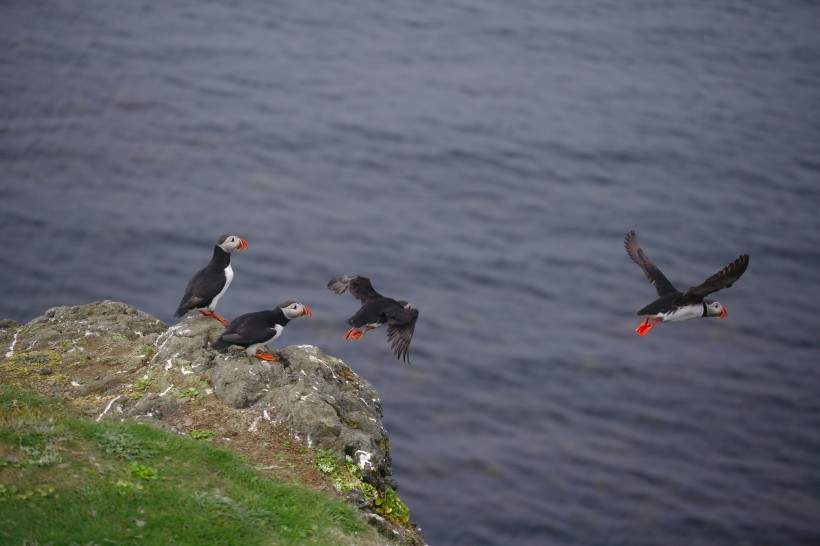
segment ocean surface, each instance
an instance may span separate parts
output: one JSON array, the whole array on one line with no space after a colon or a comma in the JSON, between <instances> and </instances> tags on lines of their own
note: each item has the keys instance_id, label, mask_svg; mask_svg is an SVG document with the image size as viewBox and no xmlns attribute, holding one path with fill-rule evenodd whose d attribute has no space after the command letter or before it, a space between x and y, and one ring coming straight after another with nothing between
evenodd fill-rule
<instances>
[{"instance_id":1,"label":"ocean surface","mask_svg":"<svg viewBox=\"0 0 820 546\"><path fill-rule=\"evenodd\" d=\"M0 7L0 316L24 323L54 306L122 300L173 324L172 315L191 275L209 261L215 239L225 231L245 237L251 248L233 258L234 282L217 311L228 318L294 298L310 306L314 316L290 325L276 345L311 343L342 359L381 393L399 492L430 545L820 545L820 71L820 6L809 1L430 1L354 0L350 2L7 0ZM623 237L634 228L651 260L681 289L698 284L743 253L751 254L750 268L732 288L717 294L729 318L660 325L641 339L635 313L656 294L623 250ZM394 359L382 329L356 343L342 338L358 302L325 289L327 281L338 274L368 275L378 291L421 309L408 365Z\"/></svg>"}]
</instances>

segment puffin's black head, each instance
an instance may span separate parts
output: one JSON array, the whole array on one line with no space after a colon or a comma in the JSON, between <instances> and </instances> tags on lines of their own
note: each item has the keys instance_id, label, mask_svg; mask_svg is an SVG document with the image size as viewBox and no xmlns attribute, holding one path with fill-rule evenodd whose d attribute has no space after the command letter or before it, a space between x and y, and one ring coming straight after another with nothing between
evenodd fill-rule
<instances>
[{"instance_id":1,"label":"puffin's black head","mask_svg":"<svg viewBox=\"0 0 820 546\"><path fill-rule=\"evenodd\" d=\"M242 238L238 236L227 234L223 234L216 240L216 245L226 252L230 253L236 250L241 251L248 248L247 242Z\"/></svg>"},{"instance_id":2,"label":"puffin's black head","mask_svg":"<svg viewBox=\"0 0 820 546\"><path fill-rule=\"evenodd\" d=\"M286 318L290 320L305 316L311 316L312 314L311 310L305 305L291 300L287 300L279 304L278 306L282 311Z\"/></svg>"},{"instance_id":3,"label":"puffin's black head","mask_svg":"<svg viewBox=\"0 0 820 546\"><path fill-rule=\"evenodd\" d=\"M726 318L728 314L726 310L718 301L708 298L704 298L703 302L706 306L707 317L717 317L722 319Z\"/></svg>"}]
</instances>

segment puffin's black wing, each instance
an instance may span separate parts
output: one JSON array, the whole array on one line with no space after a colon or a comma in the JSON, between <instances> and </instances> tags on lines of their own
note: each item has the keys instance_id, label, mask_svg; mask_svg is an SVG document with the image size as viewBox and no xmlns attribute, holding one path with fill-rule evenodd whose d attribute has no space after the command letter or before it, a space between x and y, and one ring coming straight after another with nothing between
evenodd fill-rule
<instances>
[{"instance_id":1,"label":"puffin's black wing","mask_svg":"<svg viewBox=\"0 0 820 546\"><path fill-rule=\"evenodd\" d=\"M731 286L736 281L740 278L747 268L749 263L749 256L745 254L740 256L730 264L717 273L713 275L701 284L690 288L683 294L679 300L683 304L696 303L701 302L706 295Z\"/></svg>"},{"instance_id":2,"label":"puffin's black wing","mask_svg":"<svg viewBox=\"0 0 820 546\"><path fill-rule=\"evenodd\" d=\"M364 303L371 299L382 297L373 287L369 278L358 276L339 276L333 279L328 283L327 288L338 294L342 294L347 290L355 298Z\"/></svg>"},{"instance_id":3,"label":"puffin's black wing","mask_svg":"<svg viewBox=\"0 0 820 546\"><path fill-rule=\"evenodd\" d=\"M262 343L267 341L274 335L275 331L274 324L271 320L274 312L270 311L261 311L242 315L234 319L218 338L212 347L217 350L231 344L246 346L256 343Z\"/></svg>"},{"instance_id":4,"label":"puffin's black wing","mask_svg":"<svg viewBox=\"0 0 820 546\"><path fill-rule=\"evenodd\" d=\"M412 339L416 322L419 314L418 310L414 308L399 308L385 311L388 321L387 337L391 344L392 349L397 358L409 363L409 345Z\"/></svg>"},{"instance_id":5,"label":"puffin's black wing","mask_svg":"<svg viewBox=\"0 0 820 546\"><path fill-rule=\"evenodd\" d=\"M645 276L650 283L654 285L659 296L664 296L678 291L659 269L653 264L643 251L638 242L637 237L634 231L630 231L625 240L625 247L629 256L643 271Z\"/></svg>"},{"instance_id":6,"label":"puffin's black wing","mask_svg":"<svg viewBox=\"0 0 820 546\"><path fill-rule=\"evenodd\" d=\"M185 293L175 314L174 317L179 318L191 310L205 307L210 304L211 300L221 292L226 282L224 271L219 271L206 267L196 273L186 287Z\"/></svg>"}]
</instances>

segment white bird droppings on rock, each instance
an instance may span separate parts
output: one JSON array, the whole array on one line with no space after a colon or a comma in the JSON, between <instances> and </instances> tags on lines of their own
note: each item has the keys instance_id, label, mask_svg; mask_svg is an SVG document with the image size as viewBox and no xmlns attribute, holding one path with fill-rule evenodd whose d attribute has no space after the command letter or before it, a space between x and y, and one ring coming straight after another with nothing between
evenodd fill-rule
<instances>
[{"instance_id":1,"label":"white bird droppings on rock","mask_svg":"<svg viewBox=\"0 0 820 546\"><path fill-rule=\"evenodd\" d=\"M14 348L17 342L18 334L19 333L15 332L12 342L10 346L10 350L5 354L6 358L12 358L14 354Z\"/></svg>"},{"instance_id":2,"label":"white bird droppings on rock","mask_svg":"<svg viewBox=\"0 0 820 546\"><path fill-rule=\"evenodd\" d=\"M95 421L99 422L103 417L109 410L115 401L122 397L124 395L118 395L110 401L106 407L100 415L99 414L95 420Z\"/></svg>"},{"instance_id":3,"label":"white bird droppings on rock","mask_svg":"<svg viewBox=\"0 0 820 546\"><path fill-rule=\"evenodd\" d=\"M264 417L260 416L257 416L253 421L247 430L249 432L256 432L258 428L258 425L259 421Z\"/></svg>"},{"instance_id":4,"label":"white bird droppings on rock","mask_svg":"<svg viewBox=\"0 0 820 546\"><path fill-rule=\"evenodd\" d=\"M369 466L373 466L370 462L372 455L371 453L366 452L362 450L355 451L355 455L358 455L359 461L359 465L360 469L364 470L366 465Z\"/></svg>"}]
</instances>

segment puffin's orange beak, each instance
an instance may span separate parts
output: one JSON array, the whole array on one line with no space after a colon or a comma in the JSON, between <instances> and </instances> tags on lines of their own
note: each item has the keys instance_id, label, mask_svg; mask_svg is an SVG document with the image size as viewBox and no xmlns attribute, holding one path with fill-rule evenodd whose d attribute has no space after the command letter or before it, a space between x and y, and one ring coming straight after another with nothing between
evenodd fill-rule
<instances>
[{"instance_id":1,"label":"puffin's orange beak","mask_svg":"<svg viewBox=\"0 0 820 546\"><path fill-rule=\"evenodd\" d=\"M240 243L237 249L237 250L242 251L248 248L248 244L247 244L246 240L240 237Z\"/></svg>"},{"instance_id":2,"label":"puffin's orange beak","mask_svg":"<svg viewBox=\"0 0 820 546\"><path fill-rule=\"evenodd\" d=\"M303 310L302 316L312 316L312 314L311 310L307 306L303 304L304 312Z\"/></svg>"},{"instance_id":3,"label":"puffin's orange beak","mask_svg":"<svg viewBox=\"0 0 820 546\"><path fill-rule=\"evenodd\" d=\"M725 307L723 307L721 315L718 317L721 319L725 319L728 315L727 311Z\"/></svg>"}]
</instances>

